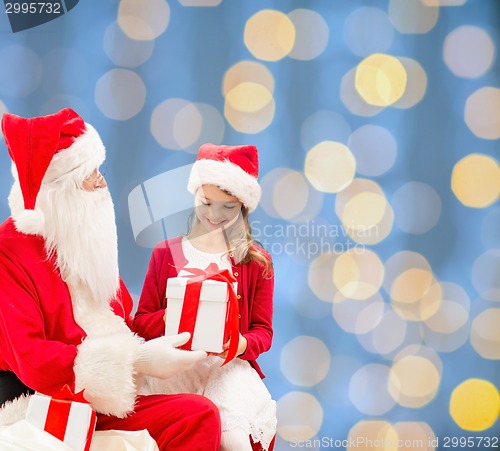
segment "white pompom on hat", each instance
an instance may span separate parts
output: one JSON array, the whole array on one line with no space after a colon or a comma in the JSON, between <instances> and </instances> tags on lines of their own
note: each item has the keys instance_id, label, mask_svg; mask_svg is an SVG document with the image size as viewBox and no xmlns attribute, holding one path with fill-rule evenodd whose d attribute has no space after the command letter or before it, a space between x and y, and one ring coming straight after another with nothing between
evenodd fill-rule
<instances>
[{"instance_id":1,"label":"white pompom on hat","mask_svg":"<svg viewBox=\"0 0 500 451\"><path fill-rule=\"evenodd\" d=\"M258 149L252 145L231 146L210 144L203 144L199 150L196 161L192 167L188 183L188 191L194 195L201 185L214 185L236 197L251 211L255 210L261 197L261 188L258 182Z\"/></svg>"},{"instance_id":2,"label":"white pompom on hat","mask_svg":"<svg viewBox=\"0 0 500 451\"><path fill-rule=\"evenodd\" d=\"M43 213L36 208L36 200L43 183L49 182L65 175L73 172L79 176L91 174L93 170L101 165L105 158L105 148L98 134L93 127L85 123L77 113L68 107L54 114L40 117L25 118L9 113L5 113L2 118L2 129L7 148L15 166L13 173L21 189L24 206L17 206L16 211L12 211L12 217L18 230L25 233L34 234L42 234L45 221Z\"/></svg>"}]
</instances>

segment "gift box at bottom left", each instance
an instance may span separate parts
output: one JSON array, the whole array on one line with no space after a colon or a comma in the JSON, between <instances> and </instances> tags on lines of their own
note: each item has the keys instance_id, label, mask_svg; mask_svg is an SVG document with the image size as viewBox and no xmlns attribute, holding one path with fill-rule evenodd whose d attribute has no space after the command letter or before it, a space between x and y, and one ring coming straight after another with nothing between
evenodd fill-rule
<instances>
[{"instance_id":1,"label":"gift box at bottom left","mask_svg":"<svg viewBox=\"0 0 500 451\"><path fill-rule=\"evenodd\" d=\"M60 399L39 394L33 394L30 399L26 416L26 420L34 426L51 434L69 446L76 451L89 451L96 423L96 414L89 404L72 400Z\"/></svg>"}]
</instances>

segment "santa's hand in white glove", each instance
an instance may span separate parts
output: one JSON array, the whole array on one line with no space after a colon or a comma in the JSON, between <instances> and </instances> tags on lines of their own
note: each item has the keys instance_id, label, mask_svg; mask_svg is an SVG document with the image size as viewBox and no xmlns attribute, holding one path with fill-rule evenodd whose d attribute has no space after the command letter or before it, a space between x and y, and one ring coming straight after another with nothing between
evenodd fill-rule
<instances>
[{"instance_id":1,"label":"santa's hand in white glove","mask_svg":"<svg viewBox=\"0 0 500 451\"><path fill-rule=\"evenodd\" d=\"M180 334L169 336L164 336L145 342L140 345L136 355L135 370L140 373L164 379L169 377L176 373L186 370L193 366L196 362L202 360L207 357L207 353L202 351L192 351L177 349L177 347L183 345L190 339L190 332L184 332Z\"/></svg>"}]
</instances>

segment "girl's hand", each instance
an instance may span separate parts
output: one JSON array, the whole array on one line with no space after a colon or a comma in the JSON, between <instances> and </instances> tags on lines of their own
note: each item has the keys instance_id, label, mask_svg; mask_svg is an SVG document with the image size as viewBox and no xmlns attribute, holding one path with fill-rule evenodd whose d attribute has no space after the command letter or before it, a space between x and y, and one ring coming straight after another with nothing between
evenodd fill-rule
<instances>
[{"instance_id":1,"label":"girl's hand","mask_svg":"<svg viewBox=\"0 0 500 451\"><path fill-rule=\"evenodd\" d=\"M237 356L241 355L242 354L246 351L247 345L247 341L245 337L240 333L239 335L238 344ZM224 359L227 357L228 350L230 345L230 339L229 341L225 343L223 347L224 351L221 353L209 353L209 355L214 355Z\"/></svg>"}]
</instances>

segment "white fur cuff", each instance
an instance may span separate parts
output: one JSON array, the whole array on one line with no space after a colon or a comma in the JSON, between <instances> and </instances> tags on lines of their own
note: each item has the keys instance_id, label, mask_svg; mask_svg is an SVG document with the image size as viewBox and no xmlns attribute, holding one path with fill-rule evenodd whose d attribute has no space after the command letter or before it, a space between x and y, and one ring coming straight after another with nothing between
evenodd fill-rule
<instances>
[{"instance_id":1,"label":"white fur cuff","mask_svg":"<svg viewBox=\"0 0 500 451\"><path fill-rule=\"evenodd\" d=\"M122 418L126 417L133 409L137 391L135 381L134 366L137 349L143 340L131 333L122 333L103 337L87 337L78 348L78 354L76 358L74 367L76 382L75 391L85 389L84 396L97 412Z\"/></svg>"}]
</instances>

